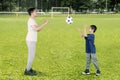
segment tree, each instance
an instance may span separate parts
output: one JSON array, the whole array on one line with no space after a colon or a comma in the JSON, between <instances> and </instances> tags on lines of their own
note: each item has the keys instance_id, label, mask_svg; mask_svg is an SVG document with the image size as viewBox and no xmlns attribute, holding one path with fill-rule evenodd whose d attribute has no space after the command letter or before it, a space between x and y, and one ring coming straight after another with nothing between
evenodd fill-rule
<instances>
[{"instance_id":1,"label":"tree","mask_svg":"<svg viewBox=\"0 0 120 80\"><path fill-rule=\"evenodd\" d=\"M111 0L110 5L111 11L114 11L115 7L116 6L117 6L120 1L120 0Z\"/></svg>"},{"instance_id":2,"label":"tree","mask_svg":"<svg viewBox=\"0 0 120 80\"><path fill-rule=\"evenodd\" d=\"M16 0L0 0L0 11L12 11L16 6Z\"/></svg>"},{"instance_id":3,"label":"tree","mask_svg":"<svg viewBox=\"0 0 120 80\"><path fill-rule=\"evenodd\" d=\"M120 0L44 0L37 0L37 7L38 9L42 9L43 11L47 11L45 10L49 11L51 8L52 7L69 7L76 11L80 11L82 12L84 10L88 10L92 11L96 9L98 10L102 10L102 11L106 9L106 5L107 5L107 7L108 10L115 11L115 9L119 10ZM0 11L25 11L30 7L36 7L36 0L0 0ZM107 4L106 3L106 1L107 1Z\"/></svg>"}]
</instances>

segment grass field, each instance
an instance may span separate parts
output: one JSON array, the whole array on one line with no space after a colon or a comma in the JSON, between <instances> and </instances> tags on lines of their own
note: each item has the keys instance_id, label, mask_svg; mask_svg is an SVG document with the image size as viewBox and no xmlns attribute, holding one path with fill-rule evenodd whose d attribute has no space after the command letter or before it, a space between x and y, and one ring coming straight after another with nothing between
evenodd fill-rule
<instances>
[{"instance_id":1,"label":"grass field","mask_svg":"<svg viewBox=\"0 0 120 80\"><path fill-rule=\"evenodd\" d=\"M36 76L30 77L32 76L26 76L23 74L26 66L28 53L27 55L27 49L25 40L27 32L27 22L28 16L10 16L0 15L0 80L120 80L120 27L120 15L73 15L74 23L69 25L65 23L65 18L67 17L61 16L55 17L51 19L49 16L41 16L37 17L37 21L40 25L44 20L49 19L50 23L40 32L38 34L38 40L37 44L36 55L33 64L33 69L37 70L39 74ZM86 56L85 51L85 41L79 35L79 31L78 33L77 28L80 27L83 31L83 26L85 23L89 25L93 24L97 25L98 29L96 33L95 32L96 38L95 42L97 49L97 56L99 63L99 64L101 71L101 76L95 76L96 71L93 64L91 64L91 70L90 68L91 74L89 75L82 75L81 72L84 71L85 67Z\"/></svg>"}]
</instances>

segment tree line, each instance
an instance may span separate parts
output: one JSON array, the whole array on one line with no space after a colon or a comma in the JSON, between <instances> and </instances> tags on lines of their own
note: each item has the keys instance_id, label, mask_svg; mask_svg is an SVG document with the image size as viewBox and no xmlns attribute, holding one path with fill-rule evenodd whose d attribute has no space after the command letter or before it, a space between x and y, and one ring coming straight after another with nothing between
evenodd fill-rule
<instances>
[{"instance_id":1,"label":"tree line","mask_svg":"<svg viewBox=\"0 0 120 80\"><path fill-rule=\"evenodd\" d=\"M71 8L77 12L83 12L85 10L93 11L95 10L104 11L106 9L108 11L112 11L119 12L120 10L120 0L0 0L0 11L25 11L30 7L36 7L41 10L46 11L50 11L51 9L51 7L69 7Z\"/></svg>"}]
</instances>

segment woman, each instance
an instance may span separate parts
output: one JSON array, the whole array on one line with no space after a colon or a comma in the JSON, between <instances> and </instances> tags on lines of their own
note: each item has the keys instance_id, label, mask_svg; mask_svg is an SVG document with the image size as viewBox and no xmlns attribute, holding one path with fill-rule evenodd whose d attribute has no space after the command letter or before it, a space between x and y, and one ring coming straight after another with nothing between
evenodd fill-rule
<instances>
[{"instance_id":1,"label":"woman","mask_svg":"<svg viewBox=\"0 0 120 80\"><path fill-rule=\"evenodd\" d=\"M35 70L32 69L32 63L34 59L36 47L37 37L37 32L38 32L44 28L48 23L48 20L45 21L42 25L38 26L35 20L35 19L37 16L37 12L36 8L29 8L28 11L28 13L30 17L28 21L28 31L26 39L26 41L28 49L28 59L27 66L24 73L25 75L29 75L34 76L32 75L37 75Z\"/></svg>"}]
</instances>

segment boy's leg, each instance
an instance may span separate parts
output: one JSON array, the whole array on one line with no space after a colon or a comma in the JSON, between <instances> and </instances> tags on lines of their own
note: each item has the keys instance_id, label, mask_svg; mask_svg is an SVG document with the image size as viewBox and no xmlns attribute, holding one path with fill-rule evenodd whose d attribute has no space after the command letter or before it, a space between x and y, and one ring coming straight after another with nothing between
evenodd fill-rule
<instances>
[{"instance_id":1,"label":"boy's leg","mask_svg":"<svg viewBox=\"0 0 120 80\"><path fill-rule=\"evenodd\" d=\"M33 60L34 60L35 53L36 47L36 42L27 41L28 51L28 57L27 68L26 68L28 72L30 69L31 69Z\"/></svg>"},{"instance_id":2,"label":"boy's leg","mask_svg":"<svg viewBox=\"0 0 120 80\"><path fill-rule=\"evenodd\" d=\"M86 53L86 69L88 69L89 71L91 60L91 55L92 54Z\"/></svg>"},{"instance_id":3,"label":"boy's leg","mask_svg":"<svg viewBox=\"0 0 120 80\"><path fill-rule=\"evenodd\" d=\"M81 73L85 75L87 74L90 74L89 71L91 60L91 54L87 53L86 54L86 70L83 72Z\"/></svg>"},{"instance_id":4,"label":"boy's leg","mask_svg":"<svg viewBox=\"0 0 120 80\"><path fill-rule=\"evenodd\" d=\"M98 62L96 56L96 54L94 53L90 55L92 56L91 57L93 61L93 63L96 69L99 70Z\"/></svg>"}]
</instances>

